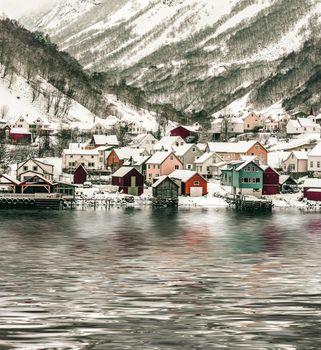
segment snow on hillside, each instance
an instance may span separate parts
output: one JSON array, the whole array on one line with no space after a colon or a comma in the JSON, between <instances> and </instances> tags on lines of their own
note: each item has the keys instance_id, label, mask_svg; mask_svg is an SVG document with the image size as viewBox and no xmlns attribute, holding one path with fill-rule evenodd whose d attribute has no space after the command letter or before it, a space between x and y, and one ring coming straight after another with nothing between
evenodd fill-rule
<instances>
[{"instance_id":1,"label":"snow on hillside","mask_svg":"<svg viewBox=\"0 0 321 350\"><path fill-rule=\"evenodd\" d=\"M33 118L41 117L44 121L49 123L58 128L62 120L54 116L52 112L47 113L46 108L46 99L42 94L32 103L32 90L27 80L20 76L16 76L11 88L8 88L9 83L7 79L0 78L0 109L6 105L7 112L4 119L12 123L16 122L19 117L27 115ZM73 101L67 116L63 120L64 124L68 124L72 127L87 129L91 128L96 123L100 122L107 127L111 127L118 122L123 121L130 123L134 122L138 122L148 131L157 129L157 125L155 115L145 110L139 109L134 109L133 106L118 101L116 97L112 95L107 95L108 101L112 104L117 112L117 116L107 116L103 119L96 116L83 106L77 102ZM42 80L42 88L48 91L57 91L52 85Z\"/></svg>"},{"instance_id":2,"label":"snow on hillside","mask_svg":"<svg viewBox=\"0 0 321 350\"><path fill-rule=\"evenodd\" d=\"M27 114L31 117L41 117L49 122L59 122L60 120L54 117L53 113L46 113L46 98L40 93L39 97L32 103L32 90L27 80L20 76L15 76L14 81L11 88L8 88L9 83L7 79L0 79L0 106L8 106L8 114L5 118L11 122L15 122L19 117ZM93 120L94 116L92 113L78 103L73 100L71 108L66 119L69 120L77 120L81 121L88 120ZM57 90L52 85L46 82L42 82L42 85L46 83L46 89L53 91Z\"/></svg>"}]
</instances>

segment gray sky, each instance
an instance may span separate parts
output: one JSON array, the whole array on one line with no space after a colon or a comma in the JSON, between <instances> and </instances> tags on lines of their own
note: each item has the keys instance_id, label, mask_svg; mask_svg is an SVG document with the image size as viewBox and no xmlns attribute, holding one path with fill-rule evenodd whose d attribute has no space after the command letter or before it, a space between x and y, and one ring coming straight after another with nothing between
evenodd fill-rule
<instances>
[{"instance_id":1,"label":"gray sky","mask_svg":"<svg viewBox=\"0 0 321 350\"><path fill-rule=\"evenodd\" d=\"M5 13L10 17L14 18L18 18L30 12L31 11L41 8L43 5L52 3L58 1L56 0L0 0L0 14L4 12Z\"/></svg>"}]
</instances>

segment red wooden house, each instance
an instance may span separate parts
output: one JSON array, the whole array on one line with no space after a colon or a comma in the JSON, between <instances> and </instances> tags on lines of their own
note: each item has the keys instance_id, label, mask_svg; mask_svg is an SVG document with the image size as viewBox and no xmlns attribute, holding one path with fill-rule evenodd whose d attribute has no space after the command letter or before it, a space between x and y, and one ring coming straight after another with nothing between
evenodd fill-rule
<instances>
[{"instance_id":1,"label":"red wooden house","mask_svg":"<svg viewBox=\"0 0 321 350\"><path fill-rule=\"evenodd\" d=\"M260 167L264 170L263 177L263 184L262 195L274 195L278 193L280 188L279 182L279 178L280 176L278 172L271 167L269 166L263 166L263 165Z\"/></svg>"},{"instance_id":2,"label":"red wooden house","mask_svg":"<svg viewBox=\"0 0 321 350\"><path fill-rule=\"evenodd\" d=\"M181 125L175 128L170 131L170 136L179 136L185 140L192 137L197 137L198 133L200 130L201 126L197 123L193 124L195 125L189 126L185 126Z\"/></svg>"},{"instance_id":3,"label":"red wooden house","mask_svg":"<svg viewBox=\"0 0 321 350\"><path fill-rule=\"evenodd\" d=\"M304 197L310 200L319 201L321 201L321 179L317 178L307 178L304 183L303 186L303 191Z\"/></svg>"},{"instance_id":4,"label":"red wooden house","mask_svg":"<svg viewBox=\"0 0 321 350\"><path fill-rule=\"evenodd\" d=\"M30 132L27 130L20 128L12 128L9 133L9 138L13 141L17 143L24 141L29 142L31 142L31 132Z\"/></svg>"},{"instance_id":5,"label":"red wooden house","mask_svg":"<svg viewBox=\"0 0 321 350\"><path fill-rule=\"evenodd\" d=\"M200 175L197 172L189 170L176 170L168 176L177 183L180 187L180 194L182 195L194 197L200 197L205 195L208 193L207 188L207 181Z\"/></svg>"},{"instance_id":6,"label":"red wooden house","mask_svg":"<svg viewBox=\"0 0 321 350\"><path fill-rule=\"evenodd\" d=\"M80 165L79 165L77 169L75 171L73 175L74 180L73 181L74 184L82 184L87 181L88 173L84 166Z\"/></svg>"},{"instance_id":7,"label":"red wooden house","mask_svg":"<svg viewBox=\"0 0 321 350\"><path fill-rule=\"evenodd\" d=\"M112 176L112 185L119 187L119 191L122 191L123 193L132 195L139 196L143 193L144 189L144 177L136 168L132 167L122 167L116 171Z\"/></svg>"}]
</instances>

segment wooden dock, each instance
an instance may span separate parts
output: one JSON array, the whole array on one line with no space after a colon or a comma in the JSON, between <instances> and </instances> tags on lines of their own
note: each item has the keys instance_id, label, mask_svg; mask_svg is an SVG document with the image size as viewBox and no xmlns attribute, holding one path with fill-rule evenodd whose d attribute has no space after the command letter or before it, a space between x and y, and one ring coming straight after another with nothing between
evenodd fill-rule
<instances>
[{"instance_id":1,"label":"wooden dock","mask_svg":"<svg viewBox=\"0 0 321 350\"><path fill-rule=\"evenodd\" d=\"M273 205L272 201L270 200L248 197L242 195L240 196L233 196L233 198L229 198L228 201L230 205L234 205L237 210L248 211L272 211Z\"/></svg>"},{"instance_id":2,"label":"wooden dock","mask_svg":"<svg viewBox=\"0 0 321 350\"><path fill-rule=\"evenodd\" d=\"M45 194L41 193L35 194L20 194L4 193L0 193L0 209L39 209L62 210L67 206L67 202L71 203L71 207L73 207L71 198L62 196L64 195L53 193L55 194Z\"/></svg>"}]
</instances>

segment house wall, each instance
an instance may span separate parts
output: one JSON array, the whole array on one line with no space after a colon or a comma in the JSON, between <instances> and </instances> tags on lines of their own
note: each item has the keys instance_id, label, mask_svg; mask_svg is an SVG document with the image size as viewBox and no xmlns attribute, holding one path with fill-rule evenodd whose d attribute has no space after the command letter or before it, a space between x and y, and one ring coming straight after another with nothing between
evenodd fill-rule
<instances>
[{"instance_id":1,"label":"house wall","mask_svg":"<svg viewBox=\"0 0 321 350\"><path fill-rule=\"evenodd\" d=\"M87 169L91 169L100 170L104 169L104 164L99 161L99 154L89 155L72 154L72 155L63 153L63 166L65 169L70 168L76 168L80 165L82 165Z\"/></svg>"},{"instance_id":2,"label":"house wall","mask_svg":"<svg viewBox=\"0 0 321 350\"><path fill-rule=\"evenodd\" d=\"M265 164L267 164L267 160L268 156L267 157L268 152L266 150L260 143L256 143L255 145L250 148L246 154L247 155L251 156L255 156L258 157L259 160Z\"/></svg>"},{"instance_id":3,"label":"house wall","mask_svg":"<svg viewBox=\"0 0 321 350\"><path fill-rule=\"evenodd\" d=\"M290 157L283 162L282 167L283 171L287 172L290 168L292 173L306 173L308 170L308 160L301 160L303 159L298 160L294 155L290 155Z\"/></svg>"},{"instance_id":4,"label":"house wall","mask_svg":"<svg viewBox=\"0 0 321 350\"><path fill-rule=\"evenodd\" d=\"M35 172L40 174L44 177L49 180L53 180L53 166L46 164L40 163L38 164L31 159L30 158L27 162L23 163L19 163L17 171L17 178L20 179L21 174L25 172L24 177L28 177L33 176ZM28 175L25 173L28 172Z\"/></svg>"},{"instance_id":5,"label":"house wall","mask_svg":"<svg viewBox=\"0 0 321 350\"><path fill-rule=\"evenodd\" d=\"M263 178L263 187L262 194L265 195L274 195L278 193L279 191L279 174L274 171L273 169L269 168L268 168L264 171Z\"/></svg>"},{"instance_id":6,"label":"house wall","mask_svg":"<svg viewBox=\"0 0 321 350\"><path fill-rule=\"evenodd\" d=\"M153 197L164 199L174 199L178 198L178 188L176 184L168 178L167 177L158 187L154 188L153 189Z\"/></svg>"},{"instance_id":7,"label":"house wall","mask_svg":"<svg viewBox=\"0 0 321 350\"><path fill-rule=\"evenodd\" d=\"M308 171L315 171L320 172L321 170L321 155L319 156L309 156L308 154Z\"/></svg>"},{"instance_id":8,"label":"house wall","mask_svg":"<svg viewBox=\"0 0 321 350\"><path fill-rule=\"evenodd\" d=\"M183 169L183 165L179 159L173 154L170 154L162 164L147 164L146 172L146 176L147 180L151 182L156 178L160 176L167 175L171 174L174 170L181 170Z\"/></svg>"},{"instance_id":9,"label":"house wall","mask_svg":"<svg viewBox=\"0 0 321 350\"><path fill-rule=\"evenodd\" d=\"M87 173L84 169L80 167L79 169L78 167L74 173L74 177L73 175L74 180L74 184L82 184L87 181Z\"/></svg>"},{"instance_id":10,"label":"house wall","mask_svg":"<svg viewBox=\"0 0 321 350\"><path fill-rule=\"evenodd\" d=\"M114 150L113 149L107 158L106 164L107 166L108 167L112 169L112 171L116 171L118 169L123 166L124 161L119 159L119 158Z\"/></svg>"},{"instance_id":11,"label":"house wall","mask_svg":"<svg viewBox=\"0 0 321 350\"><path fill-rule=\"evenodd\" d=\"M308 200L315 201L321 201L321 192L318 192L310 191L306 193L306 197Z\"/></svg>"},{"instance_id":12,"label":"house wall","mask_svg":"<svg viewBox=\"0 0 321 350\"><path fill-rule=\"evenodd\" d=\"M128 194L131 187L131 178L134 177L136 178L136 186L134 186L138 188L138 194L139 196L143 193L144 189L144 176L137 171L136 169L132 169L132 170L122 177L112 177L112 185L120 187L119 188L120 191L121 189L124 193Z\"/></svg>"},{"instance_id":13,"label":"house wall","mask_svg":"<svg viewBox=\"0 0 321 350\"><path fill-rule=\"evenodd\" d=\"M29 134L10 133L9 136L10 139L15 142L19 142L25 140L29 141L30 143L31 141L31 135Z\"/></svg>"},{"instance_id":14,"label":"house wall","mask_svg":"<svg viewBox=\"0 0 321 350\"><path fill-rule=\"evenodd\" d=\"M172 130L171 129L170 135L173 136L179 136L183 138L184 139L185 139L190 136L191 136L191 132L190 131L186 129L181 126L180 126L176 128Z\"/></svg>"},{"instance_id":15,"label":"house wall","mask_svg":"<svg viewBox=\"0 0 321 350\"><path fill-rule=\"evenodd\" d=\"M195 170L196 166L194 163L195 160L202 155L202 153L195 145L188 150L184 156L180 157L177 157L180 159L184 166L184 169L193 170Z\"/></svg>"},{"instance_id":16,"label":"house wall","mask_svg":"<svg viewBox=\"0 0 321 350\"><path fill-rule=\"evenodd\" d=\"M254 129L262 126L261 120L259 116L258 117L255 113L251 113L245 118L244 119L244 131L250 131L254 130Z\"/></svg>"},{"instance_id":17,"label":"house wall","mask_svg":"<svg viewBox=\"0 0 321 350\"><path fill-rule=\"evenodd\" d=\"M200 176L201 175L196 174L196 175L186 182L184 188L184 195L190 195L191 186L192 187L202 187L202 194L203 196L207 194L207 181Z\"/></svg>"}]
</instances>

